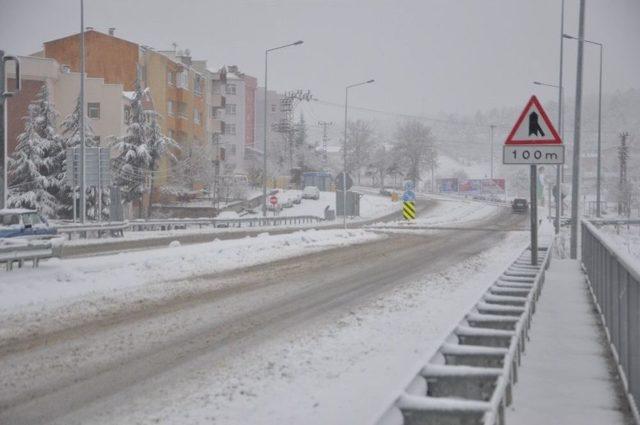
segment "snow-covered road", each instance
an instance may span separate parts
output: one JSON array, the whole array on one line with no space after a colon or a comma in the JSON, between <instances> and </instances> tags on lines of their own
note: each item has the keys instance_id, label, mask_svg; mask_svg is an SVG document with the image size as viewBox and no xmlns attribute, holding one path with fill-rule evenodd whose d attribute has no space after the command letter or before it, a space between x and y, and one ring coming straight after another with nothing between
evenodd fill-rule
<instances>
[{"instance_id":1,"label":"snow-covered road","mask_svg":"<svg viewBox=\"0 0 640 425\"><path fill-rule=\"evenodd\" d=\"M396 380L408 364L432 349L488 284L492 278L526 242L526 232L507 233L450 231L427 235L395 235L360 244L322 251L273 263L182 281L173 281L173 286L188 285L189 289L169 298L141 300L117 315L90 315L83 320L69 321L60 316L58 329L43 335L22 335L19 340L4 339L0 353L0 423L231 423L360 423L374 413L369 408L387 397L386 386ZM504 211L485 221L494 225L507 225L523 219ZM103 307L97 299L95 309Z\"/></svg>"}]
</instances>

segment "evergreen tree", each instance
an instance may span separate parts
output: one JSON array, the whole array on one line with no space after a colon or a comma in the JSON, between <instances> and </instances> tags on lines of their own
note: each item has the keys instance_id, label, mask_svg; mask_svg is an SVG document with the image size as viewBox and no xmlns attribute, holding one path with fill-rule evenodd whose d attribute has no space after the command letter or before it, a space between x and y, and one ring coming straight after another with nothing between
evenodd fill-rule
<instances>
[{"instance_id":1,"label":"evergreen tree","mask_svg":"<svg viewBox=\"0 0 640 425\"><path fill-rule=\"evenodd\" d=\"M60 139L55 132L55 123L57 114L49 100L49 93L45 83L35 99L28 107L28 114L25 118L25 130L18 138L18 143L13 156L8 159L8 178L9 190L8 207L35 209L48 216L54 216L56 209L56 198L51 192L57 191L57 182L54 177L55 168L53 159L60 143Z\"/></svg>"},{"instance_id":2,"label":"evergreen tree","mask_svg":"<svg viewBox=\"0 0 640 425\"><path fill-rule=\"evenodd\" d=\"M161 158L165 155L169 156L171 160L176 161L176 158L171 149L179 150L180 148L178 144L172 139L163 134L157 122L157 113L154 111L147 111L147 118L148 122L147 131L147 136L146 141L148 149L149 159L149 169L151 173L150 180L150 190L149 203L147 211L147 217L150 217L154 180L154 174L156 171Z\"/></svg>"},{"instance_id":3,"label":"evergreen tree","mask_svg":"<svg viewBox=\"0 0 640 425\"><path fill-rule=\"evenodd\" d=\"M126 134L118 139L114 146L118 153L114 161L116 183L121 189L124 202L139 202L139 216L142 217L142 198L145 188L145 173L152 159L149 151L147 126L148 122L148 117L143 108L142 102L144 94L139 81L136 79L134 97L130 103L130 108L127 126Z\"/></svg>"},{"instance_id":4,"label":"evergreen tree","mask_svg":"<svg viewBox=\"0 0 640 425\"><path fill-rule=\"evenodd\" d=\"M67 149L76 147L80 145L80 117L82 106L80 96L78 96L75 107L72 113L64 119L61 125L62 140L59 148L54 157L55 170L59 188L58 192L54 194L58 201L58 214L62 217L71 217L73 206L73 191L65 175L73 171L64 169L64 164L67 154ZM84 119L85 133L85 147L95 146L95 137L86 114ZM89 211L89 206L92 202L87 194L87 215L91 218ZM87 191L88 195L92 191L88 187Z\"/></svg>"}]
</instances>

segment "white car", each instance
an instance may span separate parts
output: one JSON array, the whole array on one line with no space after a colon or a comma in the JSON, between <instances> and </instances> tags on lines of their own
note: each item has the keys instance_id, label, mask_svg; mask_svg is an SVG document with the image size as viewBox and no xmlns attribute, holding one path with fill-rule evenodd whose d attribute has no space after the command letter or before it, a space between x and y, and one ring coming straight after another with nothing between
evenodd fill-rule
<instances>
[{"instance_id":1,"label":"white car","mask_svg":"<svg viewBox=\"0 0 640 425\"><path fill-rule=\"evenodd\" d=\"M314 186L306 186L303 191L302 196L303 199L312 199L319 200L320 196L320 191L318 187Z\"/></svg>"}]
</instances>

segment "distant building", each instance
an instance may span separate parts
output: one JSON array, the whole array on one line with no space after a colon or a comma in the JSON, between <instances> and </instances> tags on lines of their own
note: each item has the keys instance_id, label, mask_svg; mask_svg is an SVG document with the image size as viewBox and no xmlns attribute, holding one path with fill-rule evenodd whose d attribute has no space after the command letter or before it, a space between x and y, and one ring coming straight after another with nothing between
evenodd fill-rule
<instances>
[{"instance_id":1,"label":"distant building","mask_svg":"<svg viewBox=\"0 0 640 425\"><path fill-rule=\"evenodd\" d=\"M285 115L281 108L281 103L283 95L270 90L267 93L267 136L269 141L282 137L282 134L278 132L277 126L285 119ZM256 113L254 146L253 147L257 159L262 157L264 134L264 87L259 87L256 91L255 109Z\"/></svg>"},{"instance_id":2,"label":"distant building","mask_svg":"<svg viewBox=\"0 0 640 425\"><path fill-rule=\"evenodd\" d=\"M226 83L224 88L225 102L225 109L220 109L218 117L224 121L224 131L221 137L221 143L225 149L225 156L227 164L226 174L246 174L251 165L251 155L246 155L247 150L254 149L255 113L255 100L257 84L257 79L239 71L237 66L226 66Z\"/></svg>"}]
</instances>

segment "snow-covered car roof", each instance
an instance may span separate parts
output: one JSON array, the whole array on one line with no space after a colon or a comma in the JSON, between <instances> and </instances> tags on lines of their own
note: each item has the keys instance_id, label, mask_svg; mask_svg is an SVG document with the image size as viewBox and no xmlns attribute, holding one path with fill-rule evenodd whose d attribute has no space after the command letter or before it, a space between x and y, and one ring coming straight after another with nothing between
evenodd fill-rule
<instances>
[{"instance_id":1,"label":"snow-covered car roof","mask_svg":"<svg viewBox=\"0 0 640 425\"><path fill-rule=\"evenodd\" d=\"M7 208L3 209L0 209L0 215L7 214L14 214L33 213L37 213L37 211L35 210L20 208Z\"/></svg>"}]
</instances>

